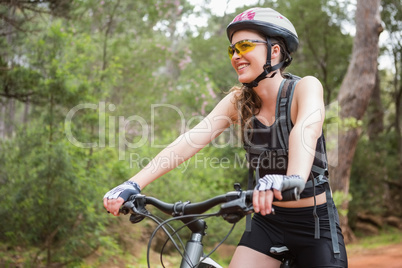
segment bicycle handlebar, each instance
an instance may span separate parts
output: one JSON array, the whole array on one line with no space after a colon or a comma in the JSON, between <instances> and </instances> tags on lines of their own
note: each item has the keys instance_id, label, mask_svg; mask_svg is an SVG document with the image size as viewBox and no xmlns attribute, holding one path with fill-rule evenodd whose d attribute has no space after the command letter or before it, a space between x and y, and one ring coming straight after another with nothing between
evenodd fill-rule
<instances>
[{"instance_id":1,"label":"bicycle handlebar","mask_svg":"<svg viewBox=\"0 0 402 268\"><path fill-rule=\"evenodd\" d=\"M186 202L166 203L156 198L143 195L142 194L131 196L127 202L125 202L121 210L124 215L130 213L134 215L147 214L147 210L145 209L145 205L152 205L164 213L176 216L180 216L194 214L201 214L218 205L223 204L218 214L224 217L229 214L235 214L240 217L253 212L252 201L253 190L245 191L239 191L234 191L221 195L219 195L204 201L195 203ZM139 217L134 223L140 221Z\"/></svg>"},{"instance_id":2,"label":"bicycle handlebar","mask_svg":"<svg viewBox=\"0 0 402 268\"><path fill-rule=\"evenodd\" d=\"M130 221L136 223L142 220L149 213L144 207L148 204L152 205L161 211L174 217L195 214L201 214L222 203L220 210L217 214L223 217L227 222L234 223L238 221L244 216L253 212L252 200L253 194L253 190L242 191L239 184L235 184L235 191L232 191L225 194L216 196L207 200L195 203L186 202L166 203L156 198L143 195L140 194L131 196L127 202L125 202L121 210L123 214L131 213ZM282 191L283 201L298 200L300 195L296 187L283 192Z\"/></svg>"}]
</instances>

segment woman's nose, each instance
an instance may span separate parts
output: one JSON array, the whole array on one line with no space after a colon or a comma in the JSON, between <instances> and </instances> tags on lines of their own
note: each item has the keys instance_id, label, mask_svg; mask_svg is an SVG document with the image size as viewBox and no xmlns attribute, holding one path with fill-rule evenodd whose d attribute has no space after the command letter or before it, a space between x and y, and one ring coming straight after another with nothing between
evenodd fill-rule
<instances>
[{"instance_id":1,"label":"woman's nose","mask_svg":"<svg viewBox=\"0 0 402 268\"><path fill-rule=\"evenodd\" d=\"M237 53L237 52L235 49L232 57L232 60L234 60L238 59L242 56L241 53Z\"/></svg>"}]
</instances>

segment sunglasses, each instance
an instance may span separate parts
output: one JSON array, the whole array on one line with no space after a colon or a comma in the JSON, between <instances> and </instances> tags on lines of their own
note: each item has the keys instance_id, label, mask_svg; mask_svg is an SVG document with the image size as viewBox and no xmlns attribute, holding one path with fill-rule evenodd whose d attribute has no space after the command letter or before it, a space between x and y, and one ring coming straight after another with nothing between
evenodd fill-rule
<instances>
[{"instance_id":1,"label":"sunglasses","mask_svg":"<svg viewBox=\"0 0 402 268\"><path fill-rule=\"evenodd\" d=\"M267 43L266 41L258 40L242 40L234 44L229 45L228 49L228 53L231 60L235 52L239 55L243 55L251 51L255 48L257 44L262 43Z\"/></svg>"}]
</instances>

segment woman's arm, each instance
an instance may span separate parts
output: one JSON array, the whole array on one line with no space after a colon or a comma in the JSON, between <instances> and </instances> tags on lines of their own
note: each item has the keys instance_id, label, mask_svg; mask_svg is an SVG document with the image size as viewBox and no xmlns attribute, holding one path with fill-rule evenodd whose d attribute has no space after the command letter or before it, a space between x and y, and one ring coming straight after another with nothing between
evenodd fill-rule
<instances>
[{"instance_id":1,"label":"woman's arm","mask_svg":"<svg viewBox=\"0 0 402 268\"><path fill-rule=\"evenodd\" d=\"M323 89L319 80L311 76L303 78L297 85L295 90L293 103L291 109L292 122L294 122L294 126L290 133L289 142L289 160L288 164L287 175L299 175L306 181L308 179L316 152L315 153L318 138L321 136L323 123L325 118L325 110L323 98Z\"/></svg>"},{"instance_id":2,"label":"woman's arm","mask_svg":"<svg viewBox=\"0 0 402 268\"><path fill-rule=\"evenodd\" d=\"M151 162L129 180L137 183L142 189L150 183L165 174L193 156L219 135L237 119L237 113L234 104L234 97L232 92L219 102L215 108L198 124L193 128L180 136L173 142L160 152ZM104 205L106 209L114 215L118 215L119 208L124 203L124 199L120 197L109 199L104 197Z\"/></svg>"},{"instance_id":3,"label":"woman's arm","mask_svg":"<svg viewBox=\"0 0 402 268\"><path fill-rule=\"evenodd\" d=\"M314 160L317 141L322 132L322 127L325 116L325 111L323 99L323 91L321 83L314 77L309 76L303 78L296 86L291 108L291 119L294 125L290 133L289 140L289 148L287 176L296 175L307 181ZM272 202L274 197L281 201L282 197L280 190L273 189L273 191L254 191L253 202L255 212L260 212L263 216L272 212Z\"/></svg>"}]
</instances>

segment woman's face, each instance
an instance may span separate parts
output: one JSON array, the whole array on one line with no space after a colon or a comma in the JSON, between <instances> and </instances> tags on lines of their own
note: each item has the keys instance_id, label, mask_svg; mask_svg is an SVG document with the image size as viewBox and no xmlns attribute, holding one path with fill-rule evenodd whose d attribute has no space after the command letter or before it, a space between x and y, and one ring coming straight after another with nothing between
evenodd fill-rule
<instances>
[{"instance_id":1,"label":"woman's face","mask_svg":"<svg viewBox=\"0 0 402 268\"><path fill-rule=\"evenodd\" d=\"M255 43L256 45L254 49L246 53L240 53L240 56L238 53L234 52L231 63L238 75L238 79L240 83L249 83L253 81L258 76L263 72L263 67L266 62L267 56L267 48L265 43ZM242 31L236 31L232 38L232 44L235 44L240 41L245 40L255 40L266 41L260 35L255 32L242 30Z\"/></svg>"}]
</instances>

